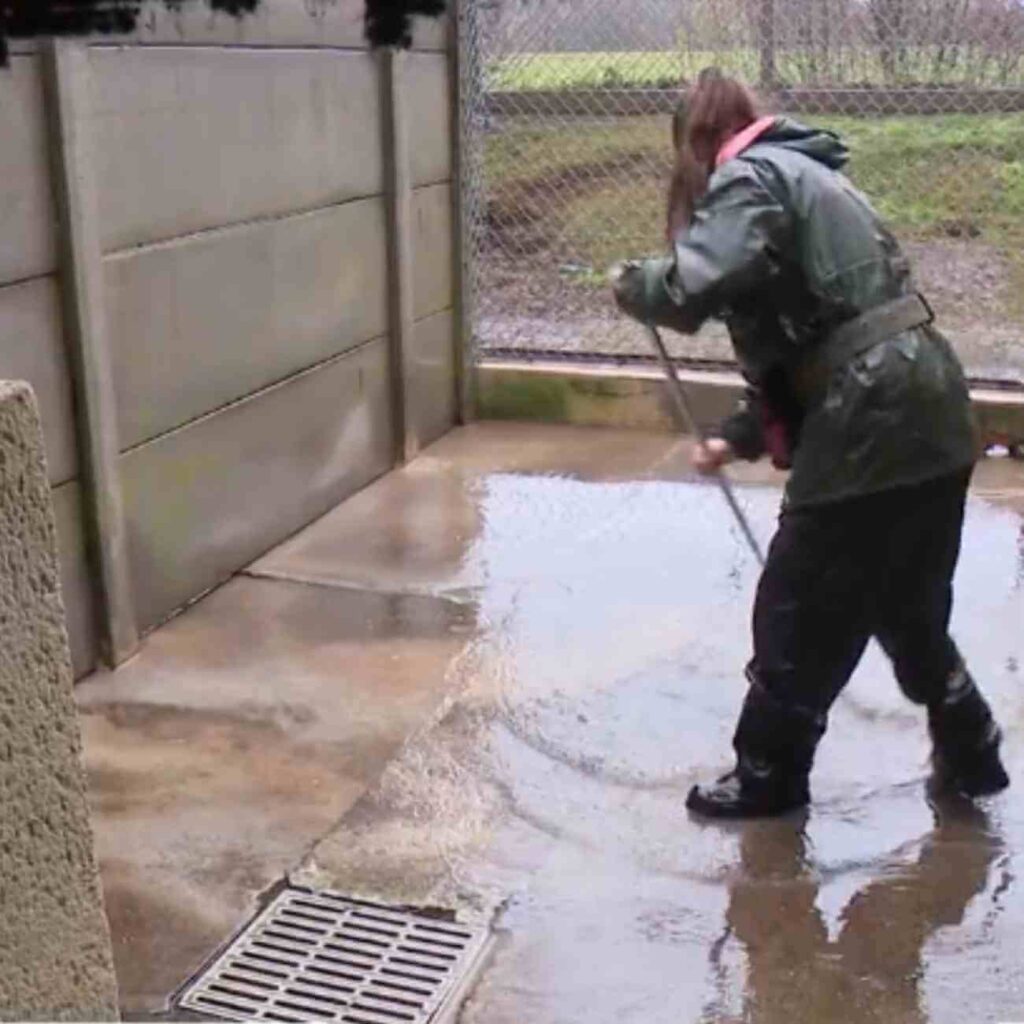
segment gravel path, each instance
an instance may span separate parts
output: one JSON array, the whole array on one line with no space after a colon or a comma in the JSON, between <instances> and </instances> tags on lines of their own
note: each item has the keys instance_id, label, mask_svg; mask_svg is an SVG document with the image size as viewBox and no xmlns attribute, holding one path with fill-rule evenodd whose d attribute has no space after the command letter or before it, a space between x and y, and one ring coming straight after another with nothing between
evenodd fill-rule
<instances>
[{"instance_id":1,"label":"gravel path","mask_svg":"<svg viewBox=\"0 0 1024 1024\"><path fill-rule=\"evenodd\" d=\"M579 353L616 355L649 354L643 333L618 313L605 289L585 286L572 279L588 268L563 268L560 273L538 273L535 264L488 256L482 269L477 327L482 355L495 351ZM973 241L910 242L905 245L921 288L936 311L940 326L953 342L973 377L1024 383L1024 314L1010 309L1010 265L995 247ZM732 360L731 348L723 327L713 323L695 337L671 336L670 349L677 357L705 360Z\"/></svg>"}]
</instances>

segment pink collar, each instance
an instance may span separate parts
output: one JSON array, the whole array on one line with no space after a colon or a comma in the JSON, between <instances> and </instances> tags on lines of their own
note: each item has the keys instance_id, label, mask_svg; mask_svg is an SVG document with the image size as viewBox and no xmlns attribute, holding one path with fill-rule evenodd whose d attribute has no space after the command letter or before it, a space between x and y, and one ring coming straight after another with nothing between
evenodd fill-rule
<instances>
[{"instance_id":1,"label":"pink collar","mask_svg":"<svg viewBox=\"0 0 1024 1024\"><path fill-rule=\"evenodd\" d=\"M756 141L763 134L774 125L777 119L773 117L762 117L726 141L717 154L715 167L719 167L727 161L737 156Z\"/></svg>"}]
</instances>

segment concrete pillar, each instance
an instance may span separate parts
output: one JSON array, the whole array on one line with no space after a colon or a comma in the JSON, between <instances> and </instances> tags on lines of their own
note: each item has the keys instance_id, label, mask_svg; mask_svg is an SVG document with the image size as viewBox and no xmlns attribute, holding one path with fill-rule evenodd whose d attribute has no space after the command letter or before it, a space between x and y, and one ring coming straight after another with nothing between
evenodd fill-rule
<instances>
[{"instance_id":1,"label":"concrete pillar","mask_svg":"<svg viewBox=\"0 0 1024 1024\"><path fill-rule=\"evenodd\" d=\"M407 54L393 47L380 50L382 124L388 229L388 270L389 326L396 464L401 464L414 458L421 447L411 406L413 390L412 369L415 365L411 350L414 338L412 239L413 194L410 158L406 68ZM430 254L422 254L420 258L431 259Z\"/></svg>"},{"instance_id":2,"label":"concrete pillar","mask_svg":"<svg viewBox=\"0 0 1024 1024\"><path fill-rule=\"evenodd\" d=\"M464 425L476 419L477 385L475 350L473 334L475 291L475 278L472 216L469 212L473 205L473 189L482 173L479 158L479 141L475 137L476 125L469 123L468 111L477 109L479 83L480 37L474 25L479 16L471 0L449 0L448 58L452 162L454 321L456 409L459 423Z\"/></svg>"},{"instance_id":3,"label":"concrete pillar","mask_svg":"<svg viewBox=\"0 0 1024 1024\"><path fill-rule=\"evenodd\" d=\"M0 1020L117 1020L117 995L109 931L103 908L87 802L77 712L72 696L72 671L58 573L54 520L43 452L43 440L34 397L28 384L0 382Z\"/></svg>"},{"instance_id":4,"label":"concrete pillar","mask_svg":"<svg viewBox=\"0 0 1024 1024\"><path fill-rule=\"evenodd\" d=\"M90 87L87 44L58 38L49 42L44 52L45 80L56 200L59 214L62 289L66 335L73 372L88 544L95 575L101 623L101 644L105 658L114 667L135 653L139 639L130 579L129 560L118 459L119 452L114 389L106 316L106 301L92 156L88 138Z\"/></svg>"}]
</instances>

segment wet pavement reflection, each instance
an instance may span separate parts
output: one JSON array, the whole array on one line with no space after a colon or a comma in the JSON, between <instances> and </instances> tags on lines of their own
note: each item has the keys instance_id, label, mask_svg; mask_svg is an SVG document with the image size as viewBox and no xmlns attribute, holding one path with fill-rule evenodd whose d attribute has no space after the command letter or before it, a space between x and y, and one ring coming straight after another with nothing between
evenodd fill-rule
<instances>
[{"instance_id":1,"label":"wet pavement reflection","mask_svg":"<svg viewBox=\"0 0 1024 1024\"><path fill-rule=\"evenodd\" d=\"M254 910L259 894L288 872L296 882L493 920L500 939L493 959L461 1013L460 1024L905 1024L1024 1020L1024 895L1016 876L1024 847L1024 466L1004 460L981 466L969 506L953 631L1005 730L1012 790L980 806L928 803L925 714L902 697L881 654L873 647L834 709L812 778L813 806L806 815L724 826L691 821L682 804L689 786L729 766L730 738L743 693L756 567L715 488L691 476L686 441L658 434L483 423L455 433L347 502L149 638L141 656L117 673L97 675L78 688L99 851L126 1015L150 1014ZM738 468L738 492L763 541L771 535L781 496L775 473Z\"/></svg>"},{"instance_id":2,"label":"wet pavement reflection","mask_svg":"<svg viewBox=\"0 0 1024 1024\"><path fill-rule=\"evenodd\" d=\"M800 826L746 827L741 840L741 879L730 885L725 934L740 943L748 959L743 1017L769 1022L799 1019L838 1021L928 1021L920 985L926 968L925 945L939 929L961 925L971 901L987 890L991 871L1005 849L983 810L967 806L936 807L935 828L924 837L910 863L882 873L852 894L832 934L818 902L820 887L811 842ZM1000 880L1008 887L1013 877L1004 871Z\"/></svg>"},{"instance_id":3,"label":"wet pavement reflection","mask_svg":"<svg viewBox=\"0 0 1024 1024\"><path fill-rule=\"evenodd\" d=\"M691 821L682 805L688 786L729 764L731 730L743 695L749 611L757 570L712 487L691 479L671 452L653 471L606 482L564 473L480 472L459 482L480 523L456 570L437 585L475 604L479 631L459 663L460 695L443 722L413 743L332 835L319 844L296 877L379 897L461 908L467 914L496 912L502 944L462 1015L463 1024L807 1022L1024 1021L1024 986L1018 965L1024 910L1014 867L1024 845L1020 668L1024 655L1024 468L985 467L968 514L953 630L1007 733L1006 758L1016 787L981 806L927 800L928 748L923 712L903 699L880 652L872 649L835 707L813 778L814 804L806 816L723 826ZM748 485L740 493L763 538L769 536L780 499L777 487Z\"/></svg>"}]
</instances>

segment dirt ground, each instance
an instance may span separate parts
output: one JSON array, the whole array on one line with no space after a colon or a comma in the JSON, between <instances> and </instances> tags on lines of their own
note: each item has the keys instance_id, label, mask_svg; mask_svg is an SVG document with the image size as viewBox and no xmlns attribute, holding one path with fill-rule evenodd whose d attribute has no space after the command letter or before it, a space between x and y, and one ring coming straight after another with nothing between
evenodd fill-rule
<instances>
[{"instance_id":1,"label":"dirt ground","mask_svg":"<svg viewBox=\"0 0 1024 1024\"><path fill-rule=\"evenodd\" d=\"M594 277L600 269L559 263L557 253L543 249L513 258L496 247L483 253L476 319L480 354L517 353L599 354L618 357L649 353L643 333L618 313L607 292ZM940 326L952 340L972 377L1024 384L1024 317L1015 302L1009 261L996 247L976 240L948 239L905 243L920 287L936 311ZM711 323L695 337L672 336L670 346L675 356L697 360L730 361L733 354L723 327Z\"/></svg>"}]
</instances>

